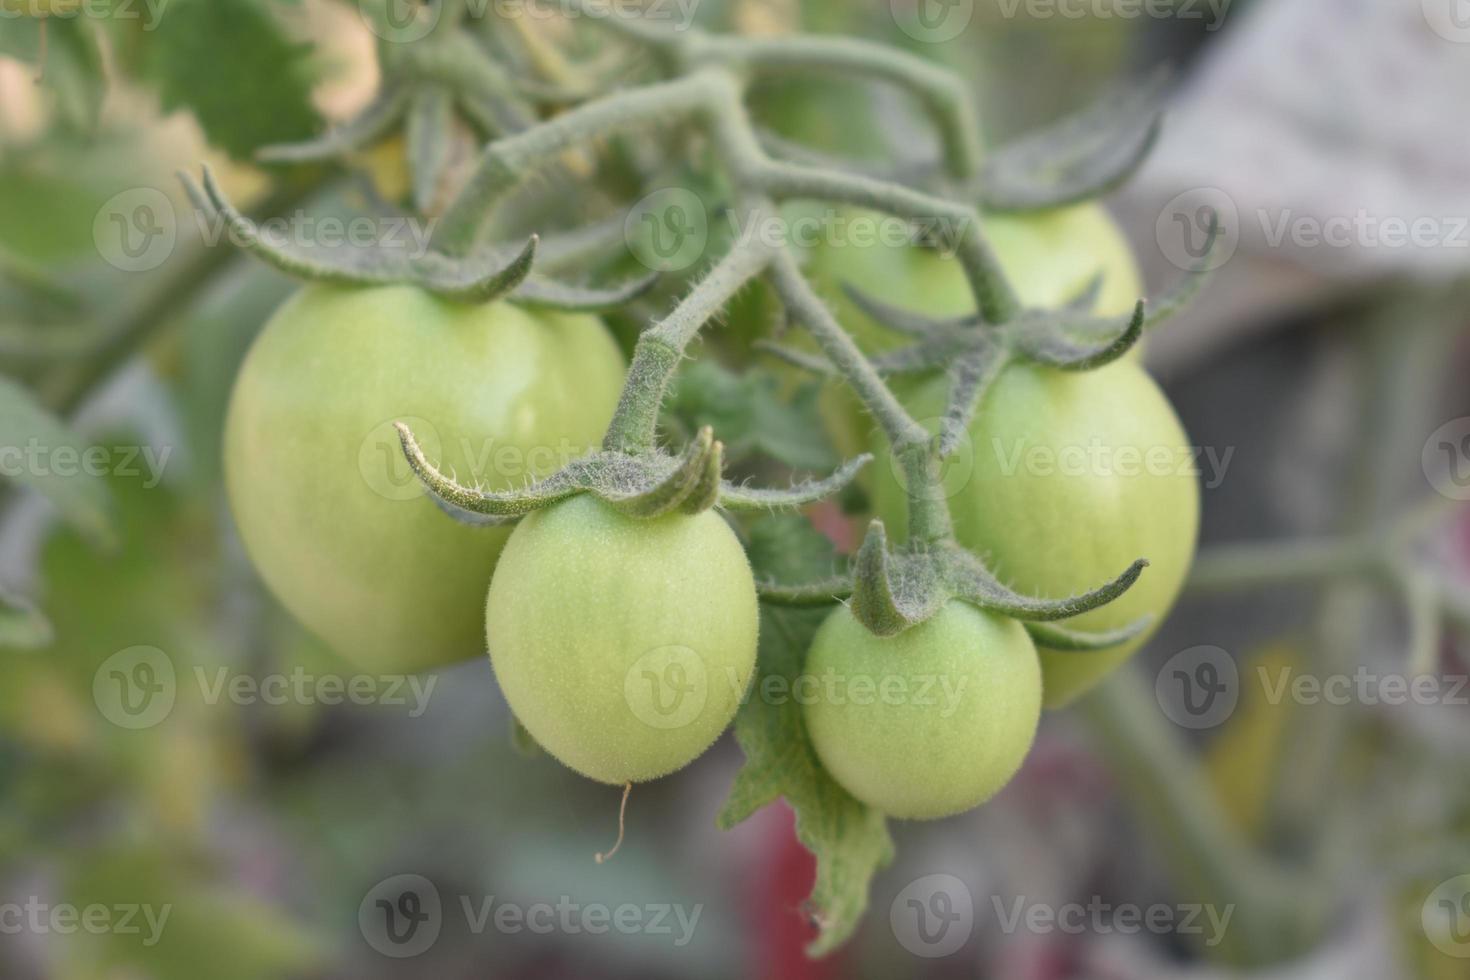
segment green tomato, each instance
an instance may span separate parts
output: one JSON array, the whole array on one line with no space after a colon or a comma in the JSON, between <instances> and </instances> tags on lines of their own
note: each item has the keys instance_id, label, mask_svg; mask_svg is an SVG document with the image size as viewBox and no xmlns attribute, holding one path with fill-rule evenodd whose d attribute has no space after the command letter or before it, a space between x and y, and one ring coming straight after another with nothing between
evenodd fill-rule
<instances>
[{"instance_id":1,"label":"green tomato","mask_svg":"<svg viewBox=\"0 0 1470 980\"><path fill-rule=\"evenodd\" d=\"M893 637L881 638L867 631L845 606L834 611L817 631L795 691L802 699L806 730L824 767L852 796L890 816L909 819L934 819L962 812L985 802L1014 776L1033 743L1041 709L1042 681L1036 653L1028 633L1019 623L954 600L932 619Z\"/></svg>"},{"instance_id":2,"label":"green tomato","mask_svg":"<svg viewBox=\"0 0 1470 980\"><path fill-rule=\"evenodd\" d=\"M267 586L298 619L356 665L377 672L412 672L481 655L483 597L509 528L462 526L441 513L408 469L391 424L402 419L412 427L429 459L464 482L505 489L548 474L597 445L616 406L625 372L623 358L600 321L590 316L535 314L505 303L465 305L443 301L413 286L355 289L311 285L293 296L265 326L244 362L228 409L224 448L227 489L241 538Z\"/></svg>"},{"instance_id":3,"label":"green tomato","mask_svg":"<svg viewBox=\"0 0 1470 980\"><path fill-rule=\"evenodd\" d=\"M1095 313L1102 316L1128 313L1142 296L1142 282L1128 243L1107 212L1097 204L1084 204L1057 210L1023 215L996 214L984 217L984 232L1022 302L1030 308L1060 308L1086 288L1100 272L1104 278ZM975 310L973 291L958 261L939 252L892 241L861 238L886 218L869 212L847 212L831 240L811 249L807 271L842 324L868 353L879 353L913 342L870 318L844 293L843 284L855 285L873 298L898 307L939 318L966 316ZM824 391L821 407L824 420L838 450L849 457L865 450L873 422L844 383L832 382ZM788 212L788 218L800 217L803 212ZM810 341L802 341L808 349L816 349Z\"/></svg>"},{"instance_id":4,"label":"green tomato","mask_svg":"<svg viewBox=\"0 0 1470 980\"><path fill-rule=\"evenodd\" d=\"M716 512L641 520L622 515L595 497L583 494L528 516L516 529L495 572L486 607L486 631L494 672L513 712L535 740L568 767L595 780L613 784L651 780L681 768L702 754L730 724L754 672L758 627L758 605L753 576L741 543Z\"/></svg>"},{"instance_id":5,"label":"green tomato","mask_svg":"<svg viewBox=\"0 0 1470 980\"><path fill-rule=\"evenodd\" d=\"M1060 597L1090 590L1114 578L1140 557L1151 563L1133 587L1115 602L1066 622L1068 626L1093 630L1118 629L1147 614L1158 624L1176 600L1193 559L1200 515L1198 480L1188 438L1166 397L1142 368L1125 359L1092 372L1065 372L1018 363L1006 368L989 390L969 431L969 442L947 462L941 490L948 496L958 540L981 557L1011 587L1029 596ZM1082 653L1041 650L1047 707L1061 707L1083 693L1135 652L1149 638L1148 634L1107 651ZM906 535L908 499L885 445L875 439L874 500L879 514L898 540ZM901 396L915 417L934 430L944 407L948 384L938 376L907 389Z\"/></svg>"}]
</instances>

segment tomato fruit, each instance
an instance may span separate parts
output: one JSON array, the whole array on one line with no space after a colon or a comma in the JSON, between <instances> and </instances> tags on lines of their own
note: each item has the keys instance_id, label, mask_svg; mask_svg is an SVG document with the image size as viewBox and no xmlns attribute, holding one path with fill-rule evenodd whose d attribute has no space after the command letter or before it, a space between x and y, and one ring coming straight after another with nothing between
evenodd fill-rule
<instances>
[{"instance_id":1,"label":"tomato fruit","mask_svg":"<svg viewBox=\"0 0 1470 980\"><path fill-rule=\"evenodd\" d=\"M891 817L931 820L962 812L985 802L1014 776L1033 743L1041 709L1042 683L1034 645L1020 623L953 600L933 618L890 638L880 638L867 631L845 606L834 611L818 630L797 686L808 734L826 771L853 796Z\"/></svg>"},{"instance_id":2,"label":"tomato fruit","mask_svg":"<svg viewBox=\"0 0 1470 980\"><path fill-rule=\"evenodd\" d=\"M754 672L758 629L758 604L752 572L740 542L719 514L669 515L648 521L627 517L591 495L581 495L529 515L515 530L495 573L486 605L486 633L495 675L515 715L540 745L573 770L598 781L615 784L650 780L682 768L705 751L730 724Z\"/></svg>"},{"instance_id":3,"label":"tomato fruit","mask_svg":"<svg viewBox=\"0 0 1470 980\"><path fill-rule=\"evenodd\" d=\"M413 286L366 289L310 285L288 300L257 337L241 369L227 412L224 452L227 487L236 523L249 555L269 588L300 621L361 668L408 673L481 654L484 591L511 529L457 525L425 495L403 458L392 423L406 420L435 464L464 482L505 489L548 474L597 445L616 405L625 371L623 358L602 323L592 316L533 313L509 304L465 305L443 301Z\"/></svg>"},{"instance_id":4,"label":"tomato fruit","mask_svg":"<svg viewBox=\"0 0 1470 980\"><path fill-rule=\"evenodd\" d=\"M1160 621L1176 600L1194 556L1199 517L1198 479L1188 439L1169 402L1151 378L1132 361L1122 360L1092 372L1064 372L1017 362L1004 370L986 395L969 430L969 441L947 463L941 489L949 498L958 541L977 554L1011 587L1030 596L1060 597L1089 590L1113 578L1139 557L1151 562L1136 584L1116 601L1066 622L1071 627L1096 630L1120 628L1147 614ZM1087 690L1146 642L1148 634L1098 653L1041 651L1047 707L1063 706ZM875 439L874 502L891 533L901 540L907 528L907 495L885 446ZM938 376L908 390L903 399L916 418L935 430L946 400L947 381Z\"/></svg>"}]
</instances>

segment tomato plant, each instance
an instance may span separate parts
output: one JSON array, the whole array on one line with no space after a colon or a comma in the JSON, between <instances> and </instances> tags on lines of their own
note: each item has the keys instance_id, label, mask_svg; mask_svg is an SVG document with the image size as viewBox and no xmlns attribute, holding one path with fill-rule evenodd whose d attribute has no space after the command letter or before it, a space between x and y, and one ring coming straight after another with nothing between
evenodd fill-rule
<instances>
[{"instance_id":1,"label":"tomato plant","mask_svg":"<svg viewBox=\"0 0 1470 980\"><path fill-rule=\"evenodd\" d=\"M876 321L846 291L853 286L873 299L937 318L961 317L974 313L976 300L959 261L937 249L911 246L873 232L876 228L894 228L894 218L871 212L851 210L840 212L832 223L835 236L811 249L808 269L840 321L866 351L877 353L897 348L906 338ZM984 215L985 234L1023 303L1047 309L1064 305L1102 277L1095 308L1103 316L1125 313L1142 296L1142 283L1129 246L1107 212L1097 204L1083 204L1041 213ZM854 453L866 448L875 424L848 387L833 382L823 390L822 413L832 439L844 452Z\"/></svg>"},{"instance_id":2,"label":"tomato plant","mask_svg":"<svg viewBox=\"0 0 1470 980\"><path fill-rule=\"evenodd\" d=\"M496 677L516 716L538 743L571 768L598 781L617 784L650 780L682 768L705 751L731 722L754 671L758 622L755 583L743 547L723 519L713 512L640 520L621 515L605 503L585 494L529 516L516 528L496 570L486 606L486 632Z\"/></svg>"},{"instance_id":3,"label":"tomato plant","mask_svg":"<svg viewBox=\"0 0 1470 980\"><path fill-rule=\"evenodd\" d=\"M1134 587L1114 602L1078 617L1073 625L1095 630L1110 630L1147 615L1156 627L1176 600L1193 559L1199 519L1199 484L1189 441L1166 397L1139 366L1124 360L1092 372L1066 372L1022 363L1006 368L988 392L960 450L949 462L942 489L949 499L958 539L967 547L989 556L1011 586L1029 594L1064 596L1089 588L1135 557L1146 557L1151 564ZM1083 654L1041 650L1047 705L1055 708L1075 699L1137 650L1153 630L1111 649ZM905 534L908 492L886 449L877 445L873 493L879 513L897 535ZM935 422L944 409L945 391L942 377L915 384L905 400L917 417Z\"/></svg>"},{"instance_id":4,"label":"tomato plant","mask_svg":"<svg viewBox=\"0 0 1470 980\"><path fill-rule=\"evenodd\" d=\"M1012 778L1031 747L1040 715L1042 682L1033 644L1020 623L953 601L931 619L892 638L875 637L844 607L833 612L815 635L797 691L802 696L806 726L816 752L835 780L861 801L893 817L927 820L957 814L983 803Z\"/></svg>"},{"instance_id":5,"label":"tomato plant","mask_svg":"<svg viewBox=\"0 0 1470 980\"><path fill-rule=\"evenodd\" d=\"M473 657L482 651L482 598L509 529L455 527L424 494L401 458L392 422L414 419L438 463L492 487L509 487L548 474L597 443L616 403L624 372L622 356L595 317L531 313L507 303L473 306L446 302L412 286L365 289L312 286L290 299L263 329L244 363L231 401L225 432L225 464L231 504L241 537L261 576L287 609L354 663L375 671L415 671Z\"/></svg>"}]
</instances>

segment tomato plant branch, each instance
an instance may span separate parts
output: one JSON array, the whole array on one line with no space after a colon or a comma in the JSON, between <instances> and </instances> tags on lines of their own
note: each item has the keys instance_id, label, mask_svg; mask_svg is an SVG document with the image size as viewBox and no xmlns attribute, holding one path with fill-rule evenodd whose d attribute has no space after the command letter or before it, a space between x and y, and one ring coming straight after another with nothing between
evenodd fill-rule
<instances>
[{"instance_id":1,"label":"tomato plant branch","mask_svg":"<svg viewBox=\"0 0 1470 980\"><path fill-rule=\"evenodd\" d=\"M757 245L731 250L669 315L640 336L624 390L604 442L604 449L632 454L648 452L656 446L657 423L666 392L688 345L706 323L718 316L730 299L742 288L762 273L773 257L770 251ZM760 211L750 211L750 217L759 221Z\"/></svg>"},{"instance_id":2,"label":"tomato plant branch","mask_svg":"<svg viewBox=\"0 0 1470 980\"><path fill-rule=\"evenodd\" d=\"M1324 885L1278 870L1237 833L1216 801L1214 789L1170 723L1160 714L1148 686L1134 669L1126 669L1079 703L1079 709L1092 725L1116 773L1127 786L1141 820L1156 827L1176 867L1181 867L1201 900L1235 912L1226 942L1235 959L1248 963L1277 962L1295 951L1301 918L1324 907Z\"/></svg>"}]
</instances>

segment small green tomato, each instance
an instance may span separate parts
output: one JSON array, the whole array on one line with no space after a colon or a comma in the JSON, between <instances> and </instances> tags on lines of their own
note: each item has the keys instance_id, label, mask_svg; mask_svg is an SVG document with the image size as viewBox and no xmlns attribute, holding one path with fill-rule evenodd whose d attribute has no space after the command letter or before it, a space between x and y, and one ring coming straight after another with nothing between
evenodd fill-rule
<instances>
[{"instance_id":1,"label":"small green tomato","mask_svg":"<svg viewBox=\"0 0 1470 980\"><path fill-rule=\"evenodd\" d=\"M516 716L538 743L570 769L610 785L651 780L680 769L702 754L731 723L754 671L759 617L754 578L741 544L725 521L714 512L640 520L622 515L595 497L583 494L528 516L516 529L502 555L489 591L486 618L488 646L496 677Z\"/></svg>"},{"instance_id":2,"label":"small green tomato","mask_svg":"<svg viewBox=\"0 0 1470 980\"><path fill-rule=\"evenodd\" d=\"M867 631L846 607L834 611L817 632L796 690L801 697L808 734L825 769L854 797L891 817L930 820L966 811L988 800L1014 776L1033 743L1041 709L1041 674L1031 638L1019 623L953 600L930 620L893 637L881 638Z\"/></svg>"}]
</instances>

